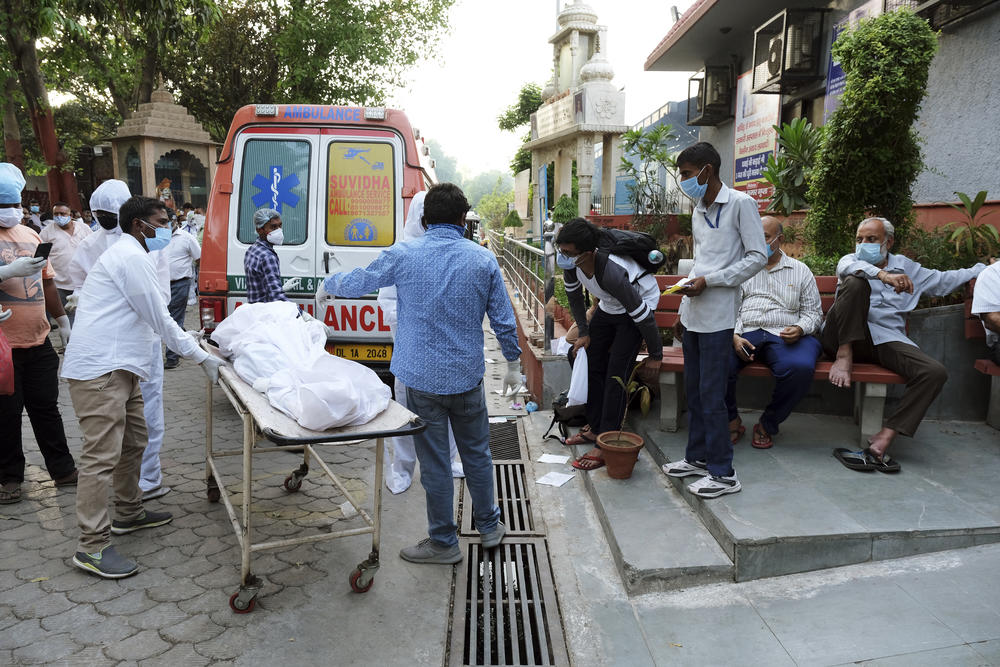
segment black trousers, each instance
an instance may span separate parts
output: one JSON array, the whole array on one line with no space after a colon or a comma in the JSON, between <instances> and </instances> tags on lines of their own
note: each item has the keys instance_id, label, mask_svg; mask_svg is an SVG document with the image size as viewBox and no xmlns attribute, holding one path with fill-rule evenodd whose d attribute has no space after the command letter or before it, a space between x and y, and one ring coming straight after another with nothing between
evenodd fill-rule
<instances>
[{"instance_id":1,"label":"black trousers","mask_svg":"<svg viewBox=\"0 0 1000 667\"><path fill-rule=\"evenodd\" d=\"M587 349L588 369L588 394L586 410L588 423L595 434L619 429L626 405L624 389L613 378L618 375L626 383L635 364L637 355L642 343L642 336L636 325L627 314L611 315L598 308L589 325L591 342Z\"/></svg>"},{"instance_id":2,"label":"black trousers","mask_svg":"<svg viewBox=\"0 0 1000 667\"><path fill-rule=\"evenodd\" d=\"M66 476L74 470L75 464L72 456L68 449L62 420L58 407L58 378L59 358L47 338L42 345L30 348L14 348L12 352L15 380L15 394L0 397L0 483L23 482L24 478L25 459L22 446L21 427L22 412L26 409L37 442L50 477L54 479Z\"/></svg>"},{"instance_id":3,"label":"black trousers","mask_svg":"<svg viewBox=\"0 0 1000 667\"><path fill-rule=\"evenodd\" d=\"M827 315L821 339L825 354L833 359L840 344L852 343L853 361L880 365L906 378L906 388L893 413L882 424L906 436L912 436L916 431L928 408L940 392L947 379L947 368L912 344L896 341L874 345L867 322L870 305L870 285L866 279L849 276L840 287L834 303Z\"/></svg>"}]
</instances>

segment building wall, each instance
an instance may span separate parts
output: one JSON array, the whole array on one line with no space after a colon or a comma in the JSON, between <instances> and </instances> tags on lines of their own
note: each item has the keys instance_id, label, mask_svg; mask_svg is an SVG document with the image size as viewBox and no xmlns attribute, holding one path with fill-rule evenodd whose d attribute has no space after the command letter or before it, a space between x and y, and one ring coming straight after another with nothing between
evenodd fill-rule
<instances>
[{"instance_id":1,"label":"building wall","mask_svg":"<svg viewBox=\"0 0 1000 667\"><path fill-rule=\"evenodd\" d=\"M734 123L730 121L718 126L700 126L699 140L712 144L720 154L721 162L720 177L724 183L731 187L733 183L735 146L734 145Z\"/></svg>"},{"instance_id":2,"label":"building wall","mask_svg":"<svg viewBox=\"0 0 1000 667\"><path fill-rule=\"evenodd\" d=\"M987 189L990 199L1000 199L1000 56L1000 6L985 9L963 21L944 27L940 34L940 48L931 66L927 95L915 127L925 142L923 146L926 168L915 183L913 198L918 202L955 201L954 190L972 194Z\"/></svg>"}]
</instances>

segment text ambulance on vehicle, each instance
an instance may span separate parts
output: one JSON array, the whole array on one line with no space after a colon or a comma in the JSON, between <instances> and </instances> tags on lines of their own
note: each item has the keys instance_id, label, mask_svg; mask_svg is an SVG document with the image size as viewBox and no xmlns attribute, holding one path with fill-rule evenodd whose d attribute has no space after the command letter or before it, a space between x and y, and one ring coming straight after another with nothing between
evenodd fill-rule
<instances>
[{"instance_id":1,"label":"text ambulance on vehicle","mask_svg":"<svg viewBox=\"0 0 1000 667\"><path fill-rule=\"evenodd\" d=\"M209 331L247 299L244 254L257 238L252 215L260 208L274 208L282 215L284 244L274 247L280 261L282 283L291 278L299 277L299 287L286 290L287 297L330 327L331 335L327 349L340 356L386 369L393 353L391 331L374 293L359 299L335 299L316 304L315 293L326 275L366 266L384 249L401 240L405 213L414 194L427 186L430 178L423 168L411 125L403 112L391 109L313 105L245 105L237 112L223 146L207 209L199 280L201 325Z\"/></svg>"}]
</instances>

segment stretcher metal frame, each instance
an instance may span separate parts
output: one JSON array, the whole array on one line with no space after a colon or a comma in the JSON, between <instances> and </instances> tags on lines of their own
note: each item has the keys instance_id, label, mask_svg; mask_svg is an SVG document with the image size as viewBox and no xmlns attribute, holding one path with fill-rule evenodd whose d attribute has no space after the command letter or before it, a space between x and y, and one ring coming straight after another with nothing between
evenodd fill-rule
<instances>
[{"instance_id":1,"label":"stretcher metal frame","mask_svg":"<svg viewBox=\"0 0 1000 667\"><path fill-rule=\"evenodd\" d=\"M349 575L351 589L362 594L370 589L379 566L380 518L383 478L384 438L416 434L427 427L420 418L393 401L385 411L370 424L380 421L381 417L390 413L399 428L363 431L365 425L339 428L321 432L307 430L270 405L262 394L258 393L237 375L231 366L220 367L219 386L243 422L243 445L241 450L213 450L213 411L214 383L208 379L206 407L206 489L209 502L223 502L241 549L241 581L239 590L229 598L230 608L237 613L248 613L253 610L263 581L251 572L251 555L256 552L370 533L373 537L370 555ZM297 492L312 460L348 500L367 525L363 527L305 536L253 543L252 492L252 459L255 454L290 451L303 451L303 463L285 478L283 486L290 493ZM358 444L375 439L375 470L372 514L367 512L315 451L313 445ZM225 487L214 458L239 455L243 458L242 523ZM287 433L268 425L261 428L261 420L272 423L287 422ZM256 447L258 433L278 446ZM216 349L203 343L203 347L211 354L217 354Z\"/></svg>"}]
</instances>

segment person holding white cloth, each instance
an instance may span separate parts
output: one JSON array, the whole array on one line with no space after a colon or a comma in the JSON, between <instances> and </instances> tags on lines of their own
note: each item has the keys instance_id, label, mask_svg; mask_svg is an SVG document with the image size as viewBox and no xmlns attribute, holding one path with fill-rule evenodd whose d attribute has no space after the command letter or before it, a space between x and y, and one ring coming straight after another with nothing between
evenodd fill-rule
<instances>
[{"instance_id":1,"label":"person holding white cloth","mask_svg":"<svg viewBox=\"0 0 1000 667\"><path fill-rule=\"evenodd\" d=\"M97 260L80 291L74 336L67 347L61 377L68 379L70 394L84 438L77 495L77 518L81 533L73 564L103 578L122 578L138 571L136 563L118 554L110 544L110 534L124 534L165 524L173 519L170 513L144 510L139 481L142 456L147 440L140 381L147 380L161 362L159 343L161 338L182 356L197 361L213 381L217 380L221 360L200 348L195 338L184 332L169 315L149 252L166 247L171 237L165 205L155 199L135 196L124 203L120 211L121 238ZM110 522L107 503L109 487L113 482L117 518Z\"/></svg>"},{"instance_id":2,"label":"person holding white cloth","mask_svg":"<svg viewBox=\"0 0 1000 667\"><path fill-rule=\"evenodd\" d=\"M386 454L391 442L393 454L391 467L386 479L386 488L394 494L402 493L410 487L416 463L415 445L412 436L397 436L386 441ZM421 191L413 196L408 210L403 232L403 240L407 241L419 238L424 235L425 230L421 222L423 214L423 203L427 192ZM385 321L395 330L397 323L397 291L395 285L381 288L378 293L378 302L385 316ZM453 431L449 422L448 432L453 477L464 478L464 472L455 441ZM394 384L395 400L407 408L406 387L397 377Z\"/></svg>"}]
</instances>

